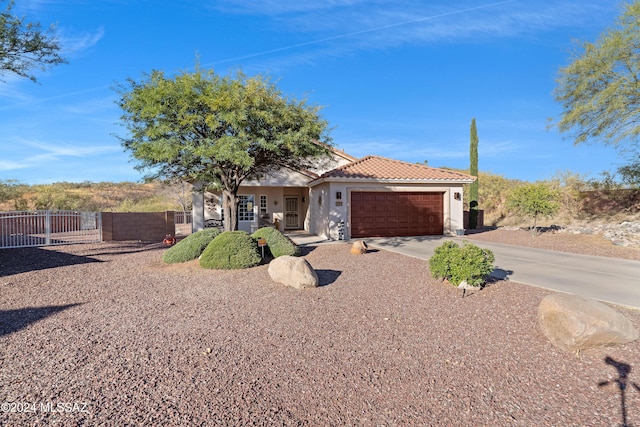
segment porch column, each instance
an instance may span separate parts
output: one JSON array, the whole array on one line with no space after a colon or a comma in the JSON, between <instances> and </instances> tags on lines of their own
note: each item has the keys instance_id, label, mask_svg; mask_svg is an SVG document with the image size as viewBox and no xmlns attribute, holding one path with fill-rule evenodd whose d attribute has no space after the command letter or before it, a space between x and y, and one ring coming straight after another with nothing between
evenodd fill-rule
<instances>
[{"instance_id":1,"label":"porch column","mask_svg":"<svg viewBox=\"0 0 640 427\"><path fill-rule=\"evenodd\" d=\"M202 186L202 182L198 182L193 184L192 203L192 232L200 231L200 230L204 229L204 214L204 199L205 195Z\"/></svg>"}]
</instances>

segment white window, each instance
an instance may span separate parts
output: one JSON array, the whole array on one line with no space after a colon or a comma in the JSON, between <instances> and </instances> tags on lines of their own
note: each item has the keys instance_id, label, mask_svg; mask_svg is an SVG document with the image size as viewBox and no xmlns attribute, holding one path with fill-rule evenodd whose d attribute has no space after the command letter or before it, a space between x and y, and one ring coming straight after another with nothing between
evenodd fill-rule
<instances>
[{"instance_id":1,"label":"white window","mask_svg":"<svg viewBox=\"0 0 640 427\"><path fill-rule=\"evenodd\" d=\"M239 195L238 214L238 221L254 221L254 195Z\"/></svg>"},{"instance_id":2,"label":"white window","mask_svg":"<svg viewBox=\"0 0 640 427\"><path fill-rule=\"evenodd\" d=\"M267 195L261 195L259 196L260 210L260 214L267 214Z\"/></svg>"}]
</instances>

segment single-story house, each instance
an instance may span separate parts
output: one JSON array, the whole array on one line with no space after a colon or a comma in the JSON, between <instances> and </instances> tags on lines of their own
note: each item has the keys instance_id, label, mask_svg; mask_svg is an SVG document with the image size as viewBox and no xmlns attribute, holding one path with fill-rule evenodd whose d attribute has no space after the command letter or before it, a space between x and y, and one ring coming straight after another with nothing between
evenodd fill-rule
<instances>
[{"instance_id":1,"label":"single-story house","mask_svg":"<svg viewBox=\"0 0 640 427\"><path fill-rule=\"evenodd\" d=\"M333 150L333 159L321 169L296 171L284 170L243 183L238 192L238 229L250 232L267 225L276 226L282 231L303 230L332 240L369 237L440 235L450 235L463 228L463 185L474 181L475 177L463 173L375 156L369 156L357 159L339 150ZM202 229L207 221L222 219L221 194L195 191L193 202L193 231Z\"/></svg>"}]
</instances>

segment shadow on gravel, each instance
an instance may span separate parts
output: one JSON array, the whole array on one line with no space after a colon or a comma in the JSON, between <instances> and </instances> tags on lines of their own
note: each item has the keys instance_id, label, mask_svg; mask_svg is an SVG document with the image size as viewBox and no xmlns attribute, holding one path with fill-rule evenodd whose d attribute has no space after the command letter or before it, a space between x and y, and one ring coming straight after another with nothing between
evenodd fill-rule
<instances>
[{"instance_id":1,"label":"shadow on gravel","mask_svg":"<svg viewBox=\"0 0 640 427\"><path fill-rule=\"evenodd\" d=\"M98 262L103 262L90 257L71 254L54 250L33 247L27 248L4 249L0 250L0 277L21 273L65 266L79 264Z\"/></svg>"},{"instance_id":2,"label":"shadow on gravel","mask_svg":"<svg viewBox=\"0 0 640 427\"><path fill-rule=\"evenodd\" d=\"M315 270L318 276L319 282L318 286L320 287L329 285L334 283L338 278L341 274L341 271L333 270L319 269Z\"/></svg>"},{"instance_id":3,"label":"shadow on gravel","mask_svg":"<svg viewBox=\"0 0 640 427\"><path fill-rule=\"evenodd\" d=\"M301 245L303 246L299 246L300 250L300 256L305 256L312 252L314 250L315 250L317 246L311 245Z\"/></svg>"},{"instance_id":4,"label":"shadow on gravel","mask_svg":"<svg viewBox=\"0 0 640 427\"><path fill-rule=\"evenodd\" d=\"M100 251L92 251L85 254L87 256L112 255L117 255L130 254L156 250L164 250L169 248L161 243L148 243L134 242L132 243L110 244Z\"/></svg>"},{"instance_id":5,"label":"shadow on gravel","mask_svg":"<svg viewBox=\"0 0 640 427\"><path fill-rule=\"evenodd\" d=\"M0 310L0 337L6 335L16 332L32 324L49 316L81 304L82 303L77 303L73 304L70 304L58 306L34 307L30 307L12 310Z\"/></svg>"},{"instance_id":6,"label":"shadow on gravel","mask_svg":"<svg viewBox=\"0 0 640 427\"><path fill-rule=\"evenodd\" d=\"M612 366L616 369L617 376L614 380L600 382L597 386L602 387L612 384L615 384L619 390L621 405L621 427L632 427L628 422L628 415L626 401L626 393L628 386L632 392L635 388L635 391L640 392L640 385L629 380L629 376L632 366L623 362L617 361L608 356L604 360L606 364Z\"/></svg>"}]
</instances>

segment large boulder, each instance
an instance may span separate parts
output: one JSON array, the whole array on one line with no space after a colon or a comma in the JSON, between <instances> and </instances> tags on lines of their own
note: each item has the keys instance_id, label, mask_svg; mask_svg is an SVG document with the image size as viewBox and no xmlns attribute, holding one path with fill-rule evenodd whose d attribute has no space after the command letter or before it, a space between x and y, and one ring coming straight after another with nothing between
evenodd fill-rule
<instances>
[{"instance_id":1,"label":"large boulder","mask_svg":"<svg viewBox=\"0 0 640 427\"><path fill-rule=\"evenodd\" d=\"M567 294L554 294L544 297L538 308L538 319L540 327L545 336L556 346L567 351L577 351L586 349L624 344L638 339L639 333L628 319L618 312L606 305L591 299Z\"/></svg>"},{"instance_id":2,"label":"large boulder","mask_svg":"<svg viewBox=\"0 0 640 427\"><path fill-rule=\"evenodd\" d=\"M353 243L350 250L351 253L354 254L358 255L367 253L368 249L368 247L365 241L359 240Z\"/></svg>"},{"instance_id":3,"label":"large boulder","mask_svg":"<svg viewBox=\"0 0 640 427\"><path fill-rule=\"evenodd\" d=\"M268 272L272 280L298 289L317 287L319 282L317 274L306 259L287 255L283 255L271 261L269 265Z\"/></svg>"}]
</instances>

